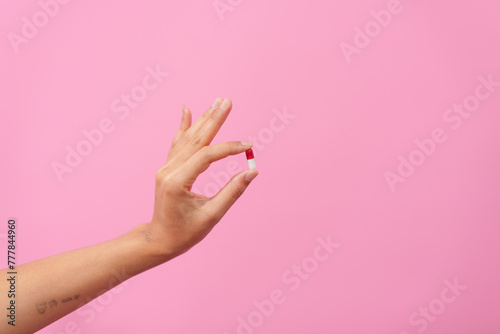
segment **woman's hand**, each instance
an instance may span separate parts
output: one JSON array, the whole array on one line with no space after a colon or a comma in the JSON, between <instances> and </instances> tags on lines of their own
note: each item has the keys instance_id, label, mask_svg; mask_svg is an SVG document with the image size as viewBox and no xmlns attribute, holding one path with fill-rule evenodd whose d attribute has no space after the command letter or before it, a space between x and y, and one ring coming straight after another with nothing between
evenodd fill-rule
<instances>
[{"instance_id":1,"label":"woman's hand","mask_svg":"<svg viewBox=\"0 0 500 334\"><path fill-rule=\"evenodd\" d=\"M251 142L245 142L235 141L212 145L210 144L227 117L232 107L231 100L218 98L195 123L191 125L192 116L188 108L183 107L183 114L180 127L173 140L166 163L156 174L154 211L152 220L146 233L146 238L156 250L156 254L169 259L184 253L204 238L220 220L228 210L243 193L252 180L259 174L256 170L245 170L234 176L217 194L210 198L191 192L192 186L199 174L205 171L212 162L243 152L253 146Z\"/></svg>"},{"instance_id":2,"label":"woman's hand","mask_svg":"<svg viewBox=\"0 0 500 334\"><path fill-rule=\"evenodd\" d=\"M218 194L210 198L191 192L191 188L197 176L208 168L211 162L242 152L251 147L252 143L231 142L208 146L231 111L231 101L218 99L191 127L191 115L189 110L184 108L180 128L173 141L166 164L158 171L156 177L155 200L152 222L138 225L126 233L114 239L98 244L58 254L20 265L16 267L18 278L23 283L18 287L22 302L16 303L16 313L19 320L15 327L8 324L7 320L0 322L0 333L33 333L79 308L127 279L161 264L186 251L203 239L239 197L257 174L256 170L246 170L234 176ZM12 303L6 293L0 295L0 305L4 310ZM3 278L0 282L0 291L8 291L11 283ZM0 271L0 277L8 277L8 268Z\"/></svg>"}]
</instances>

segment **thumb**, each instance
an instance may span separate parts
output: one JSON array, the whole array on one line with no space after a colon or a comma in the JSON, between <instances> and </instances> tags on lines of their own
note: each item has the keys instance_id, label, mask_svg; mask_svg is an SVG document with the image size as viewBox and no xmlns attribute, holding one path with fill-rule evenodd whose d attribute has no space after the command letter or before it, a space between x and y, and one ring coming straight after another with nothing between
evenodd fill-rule
<instances>
[{"instance_id":1,"label":"thumb","mask_svg":"<svg viewBox=\"0 0 500 334\"><path fill-rule=\"evenodd\" d=\"M235 175L231 179L216 195L211 198L210 203L211 208L210 209L216 218L217 222L222 218L229 209L238 199L244 192L251 182L258 174L258 170L245 170Z\"/></svg>"}]
</instances>

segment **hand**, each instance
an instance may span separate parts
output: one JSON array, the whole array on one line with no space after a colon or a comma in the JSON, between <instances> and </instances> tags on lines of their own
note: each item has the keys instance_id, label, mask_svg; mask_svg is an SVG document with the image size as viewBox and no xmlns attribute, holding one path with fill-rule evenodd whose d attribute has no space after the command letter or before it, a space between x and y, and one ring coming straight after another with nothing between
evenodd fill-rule
<instances>
[{"instance_id":1,"label":"hand","mask_svg":"<svg viewBox=\"0 0 500 334\"><path fill-rule=\"evenodd\" d=\"M234 176L217 194L210 198L190 191L197 177L209 167L211 163L231 155L239 154L252 147L252 143L235 141L212 145L210 144L227 117L232 107L231 100L218 98L195 123L191 125L192 116L190 110L184 107L180 127L173 140L166 163L156 174L154 211L148 235L147 240L155 244L155 248L161 256L172 258L185 252L203 239L221 219L228 210L243 193L252 180L259 174L256 170L245 170Z\"/></svg>"}]
</instances>

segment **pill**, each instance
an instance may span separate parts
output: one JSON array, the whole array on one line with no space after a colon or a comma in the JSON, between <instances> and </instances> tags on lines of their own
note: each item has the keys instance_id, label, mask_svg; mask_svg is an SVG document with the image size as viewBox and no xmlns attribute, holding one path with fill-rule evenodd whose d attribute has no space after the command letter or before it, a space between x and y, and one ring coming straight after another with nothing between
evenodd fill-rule
<instances>
[{"instance_id":1,"label":"pill","mask_svg":"<svg viewBox=\"0 0 500 334\"><path fill-rule=\"evenodd\" d=\"M248 149L245 153L246 153L246 156L248 164L249 169L256 169L256 165L253 151L252 149Z\"/></svg>"}]
</instances>

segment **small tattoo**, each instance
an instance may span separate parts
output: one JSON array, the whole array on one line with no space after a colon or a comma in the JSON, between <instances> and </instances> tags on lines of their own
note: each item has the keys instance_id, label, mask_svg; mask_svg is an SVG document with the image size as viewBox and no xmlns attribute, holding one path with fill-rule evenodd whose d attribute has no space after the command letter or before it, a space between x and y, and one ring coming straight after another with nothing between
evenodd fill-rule
<instances>
[{"instance_id":1,"label":"small tattoo","mask_svg":"<svg viewBox=\"0 0 500 334\"><path fill-rule=\"evenodd\" d=\"M148 232L147 231L145 239L147 242L151 242L150 233Z\"/></svg>"},{"instance_id":2,"label":"small tattoo","mask_svg":"<svg viewBox=\"0 0 500 334\"><path fill-rule=\"evenodd\" d=\"M48 302L38 303L36 305L37 310L39 314L44 314L47 310L48 309L54 308L58 306L58 301L57 301L54 299ZM79 298L81 296L77 294L72 297L69 297L61 300L62 303L66 303L72 300L75 300Z\"/></svg>"},{"instance_id":3,"label":"small tattoo","mask_svg":"<svg viewBox=\"0 0 500 334\"><path fill-rule=\"evenodd\" d=\"M44 314L47 308L47 307L46 303L40 303L36 304L37 309L39 314Z\"/></svg>"}]
</instances>

